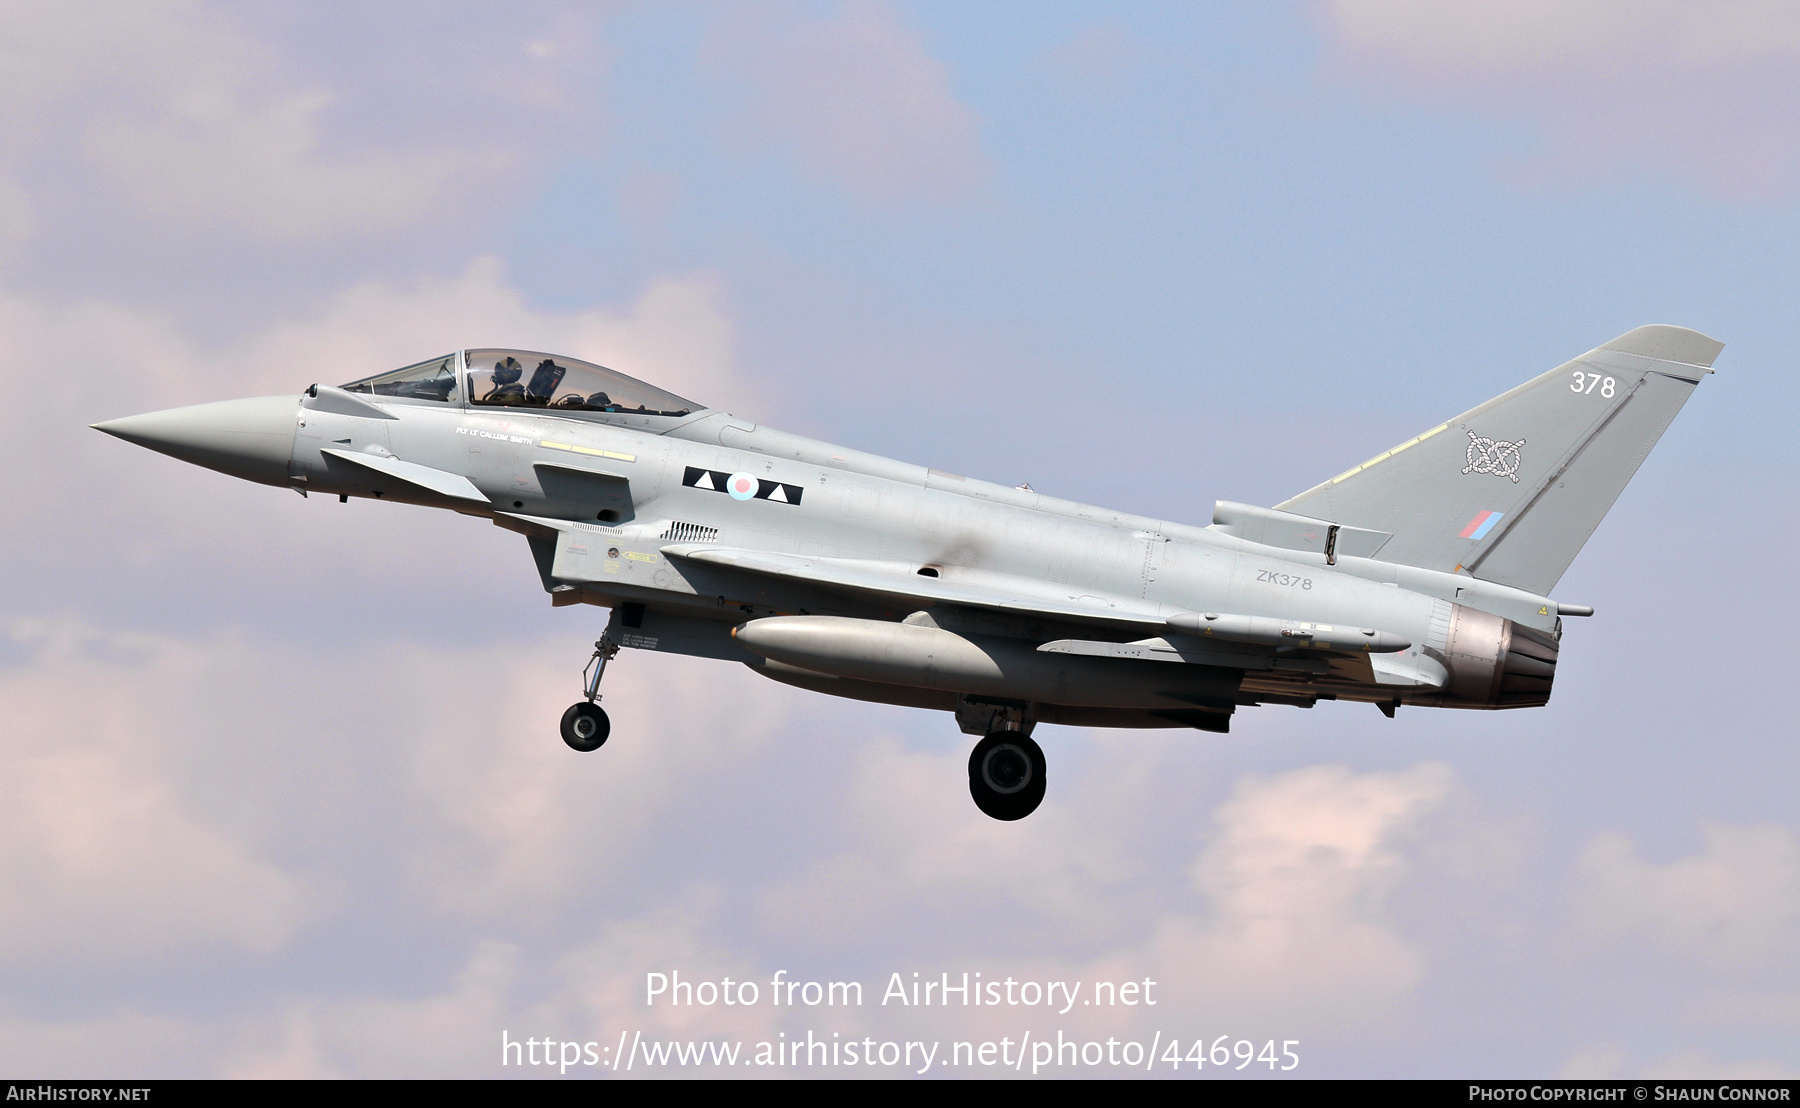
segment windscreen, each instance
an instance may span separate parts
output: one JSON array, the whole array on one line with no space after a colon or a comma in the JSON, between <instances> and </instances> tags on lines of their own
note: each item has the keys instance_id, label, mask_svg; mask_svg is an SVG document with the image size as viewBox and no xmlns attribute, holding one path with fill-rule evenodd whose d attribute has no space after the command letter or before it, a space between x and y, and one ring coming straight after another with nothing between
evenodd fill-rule
<instances>
[{"instance_id":1,"label":"windscreen","mask_svg":"<svg viewBox=\"0 0 1800 1108\"><path fill-rule=\"evenodd\" d=\"M519 350L481 349L467 351L470 403L478 405L532 407L564 410L666 416L682 416L701 409L700 405L601 366L569 358Z\"/></svg>"},{"instance_id":2,"label":"windscreen","mask_svg":"<svg viewBox=\"0 0 1800 1108\"><path fill-rule=\"evenodd\" d=\"M397 397L456 403L460 400L456 375L456 356L451 354L342 385L343 390L377 396Z\"/></svg>"}]
</instances>

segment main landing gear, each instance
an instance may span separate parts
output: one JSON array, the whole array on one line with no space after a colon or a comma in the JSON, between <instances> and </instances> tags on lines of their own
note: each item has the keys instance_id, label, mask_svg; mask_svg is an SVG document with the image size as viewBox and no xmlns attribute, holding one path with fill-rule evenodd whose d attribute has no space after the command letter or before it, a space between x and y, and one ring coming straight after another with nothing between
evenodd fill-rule
<instances>
[{"instance_id":1,"label":"main landing gear","mask_svg":"<svg viewBox=\"0 0 1800 1108\"><path fill-rule=\"evenodd\" d=\"M971 754L968 767L970 791L976 805L985 814L997 820L1012 821L1021 819L1035 811L1045 796L1045 757L1037 743L1018 729L992 732L977 744Z\"/></svg>"},{"instance_id":2,"label":"main landing gear","mask_svg":"<svg viewBox=\"0 0 1800 1108\"><path fill-rule=\"evenodd\" d=\"M610 733L610 722L606 713L599 705L599 686L607 663L621 648L604 635L595 645L595 651L583 673L586 699L573 705L566 710L561 721L561 734L565 743L575 751L590 752L597 749L607 741Z\"/></svg>"}]
</instances>

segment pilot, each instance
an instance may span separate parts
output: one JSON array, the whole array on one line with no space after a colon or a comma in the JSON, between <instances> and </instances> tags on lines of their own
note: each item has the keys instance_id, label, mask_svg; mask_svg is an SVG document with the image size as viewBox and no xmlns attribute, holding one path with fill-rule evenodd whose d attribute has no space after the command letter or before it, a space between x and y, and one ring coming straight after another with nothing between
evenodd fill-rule
<instances>
[{"instance_id":1,"label":"pilot","mask_svg":"<svg viewBox=\"0 0 1800 1108\"><path fill-rule=\"evenodd\" d=\"M496 363L492 375L492 387L481 399L482 403L513 405L524 403L525 391L520 382L523 372L522 364L514 357L508 355L504 360Z\"/></svg>"}]
</instances>

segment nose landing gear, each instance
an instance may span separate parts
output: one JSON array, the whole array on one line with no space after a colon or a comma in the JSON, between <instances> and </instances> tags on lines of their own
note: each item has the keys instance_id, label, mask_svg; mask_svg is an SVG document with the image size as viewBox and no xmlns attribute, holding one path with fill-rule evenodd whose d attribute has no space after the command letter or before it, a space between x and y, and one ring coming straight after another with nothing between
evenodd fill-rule
<instances>
[{"instance_id":1,"label":"nose landing gear","mask_svg":"<svg viewBox=\"0 0 1800 1108\"><path fill-rule=\"evenodd\" d=\"M969 759L970 793L977 807L985 814L997 820L1014 821L1029 815L1039 806L1045 795L1045 757L1037 743L1020 730L992 732L976 745Z\"/></svg>"},{"instance_id":2,"label":"nose landing gear","mask_svg":"<svg viewBox=\"0 0 1800 1108\"><path fill-rule=\"evenodd\" d=\"M575 751L590 752L605 744L610 734L610 722L606 713L599 705L599 686L607 663L621 648L604 635L595 645L595 650L583 674L586 699L569 707L563 715L560 728L563 741Z\"/></svg>"}]
</instances>

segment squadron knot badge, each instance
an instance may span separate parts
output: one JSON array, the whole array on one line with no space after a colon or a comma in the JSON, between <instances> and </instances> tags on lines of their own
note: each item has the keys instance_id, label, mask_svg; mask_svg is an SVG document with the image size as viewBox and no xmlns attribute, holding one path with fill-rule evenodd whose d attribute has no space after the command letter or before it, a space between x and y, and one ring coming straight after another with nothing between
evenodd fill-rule
<instances>
[{"instance_id":1,"label":"squadron knot badge","mask_svg":"<svg viewBox=\"0 0 1800 1108\"><path fill-rule=\"evenodd\" d=\"M1502 476L1518 484L1518 470L1521 463L1521 447L1526 444L1524 439L1510 442L1480 436L1465 428L1470 440L1467 450L1467 466L1460 471L1465 475L1473 473Z\"/></svg>"}]
</instances>

